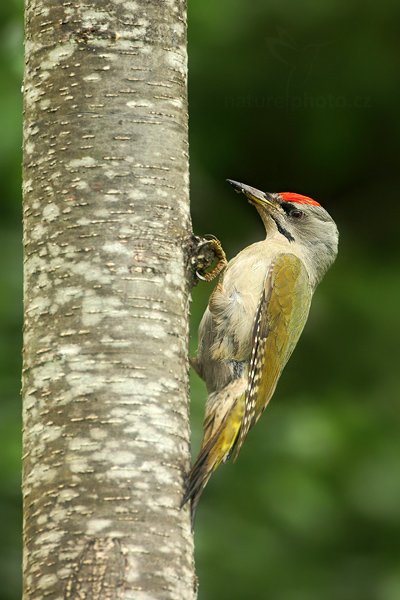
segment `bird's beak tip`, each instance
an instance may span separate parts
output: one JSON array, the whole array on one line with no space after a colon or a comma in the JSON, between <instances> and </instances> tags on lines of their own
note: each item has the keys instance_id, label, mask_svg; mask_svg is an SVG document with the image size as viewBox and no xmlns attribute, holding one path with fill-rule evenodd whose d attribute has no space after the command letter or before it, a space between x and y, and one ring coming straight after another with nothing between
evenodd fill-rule
<instances>
[{"instance_id":1,"label":"bird's beak tip","mask_svg":"<svg viewBox=\"0 0 400 600\"><path fill-rule=\"evenodd\" d=\"M237 193L241 193L243 191L243 187L241 183L234 180L228 179L226 179L227 182L234 187L234 188Z\"/></svg>"},{"instance_id":2,"label":"bird's beak tip","mask_svg":"<svg viewBox=\"0 0 400 600\"><path fill-rule=\"evenodd\" d=\"M235 181L236 180L227 179L226 181L231 185L232 185L237 193L241 193L246 196L250 203L255 204L259 204L273 206L277 203L272 200L272 199L270 194L261 191L257 189L242 183Z\"/></svg>"}]
</instances>

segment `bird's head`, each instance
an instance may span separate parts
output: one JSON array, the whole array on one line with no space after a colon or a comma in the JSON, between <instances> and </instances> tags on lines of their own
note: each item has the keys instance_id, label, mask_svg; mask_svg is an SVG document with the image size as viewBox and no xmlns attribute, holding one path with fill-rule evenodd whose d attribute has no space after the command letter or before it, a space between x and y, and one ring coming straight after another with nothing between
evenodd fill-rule
<instances>
[{"instance_id":1,"label":"bird's head","mask_svg":"<svg viewBox=\"0 0 400 600\"><path fill-rule=\"evenodd\" d=\"M282 236L286 241L289 247L296 244L300 245L309 267L315 273L315 283L318 283L336 258L338 246L338 228L329 213L316 201L306 196L292 192L266 193L247 185L228 179L227 181L233 186L238 193L242 193L256 208L263 221L268 237Z\"/></svg>"}]
</instances>

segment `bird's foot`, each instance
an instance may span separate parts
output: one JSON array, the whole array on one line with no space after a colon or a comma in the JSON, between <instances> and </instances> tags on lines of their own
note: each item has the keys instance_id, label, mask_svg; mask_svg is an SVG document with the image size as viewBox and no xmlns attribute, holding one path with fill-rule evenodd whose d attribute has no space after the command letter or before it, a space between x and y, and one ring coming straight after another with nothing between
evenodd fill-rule
<instances>
[{"instance_id":1,"label":"bird's foot","mask_svg":"<svg viewBox=\"0 0 400 600\"><path fill-rule=\"evenodd\" d=\"M207 235L202 237L196 236L193 237L193 249L190 260L190 264L194 274L195 278L201 280L209 282L211 281L220 274L227 264L226 256L220 241L214 235ZM212 269L211 267L216 262L216 264Z\"/></svg>"}]
</instances>

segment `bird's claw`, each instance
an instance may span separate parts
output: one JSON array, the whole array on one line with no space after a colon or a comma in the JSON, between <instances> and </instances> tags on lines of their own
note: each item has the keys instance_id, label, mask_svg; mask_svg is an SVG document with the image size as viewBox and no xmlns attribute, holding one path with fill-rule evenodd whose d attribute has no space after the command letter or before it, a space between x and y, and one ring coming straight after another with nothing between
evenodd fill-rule
<instances>
[{"instance_id":1,"label":"bird's claw","mask_svg":"<svg viewBox=\"0 0 400 600\"><path fill-rule=\"evenodd\" d=\"M197 279L208 282L212 281L216 277L220 274L227 264L227 261L225 253L220 242L215 236L209 234L201 238L196 236L195 241L197 242L194 253L191 258L191 264ZM217 259L217 264L209 272L208 270Z\"/></svg>"},{"instance_id":2,"label":"bird's claw","mask_svg":"<svg viewBox=\"0 0 400 600\"><path fill-rule=\"evenodd\" d=\"M196 269L195 274L198 279L203 281L207 281L206 277L202 275L199 271L197 271Z\"/></svg>"}]
</instances>

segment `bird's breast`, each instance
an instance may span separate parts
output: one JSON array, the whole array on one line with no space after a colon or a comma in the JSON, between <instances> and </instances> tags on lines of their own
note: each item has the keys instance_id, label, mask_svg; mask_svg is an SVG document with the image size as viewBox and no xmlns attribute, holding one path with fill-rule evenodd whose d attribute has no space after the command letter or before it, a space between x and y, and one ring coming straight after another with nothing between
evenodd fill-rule
<instances>
[{"instance_id":1,"label":"bird's breast","mask_svg":"<svg viewBox=\"0 0 400 600\"><path fill-rule=\"evenodd\" d=\"M216 334L212 351L213 357L219 359L230 358L241 361L248 361L250 357L253 326L256 312L263 288L265 277L271 261L261 259L255 256L248 256L239 261L232 261L228 266L224 274L223 280L210 303L210 309L214 317L215 330Z\"/></svg>"}]
</instances>

